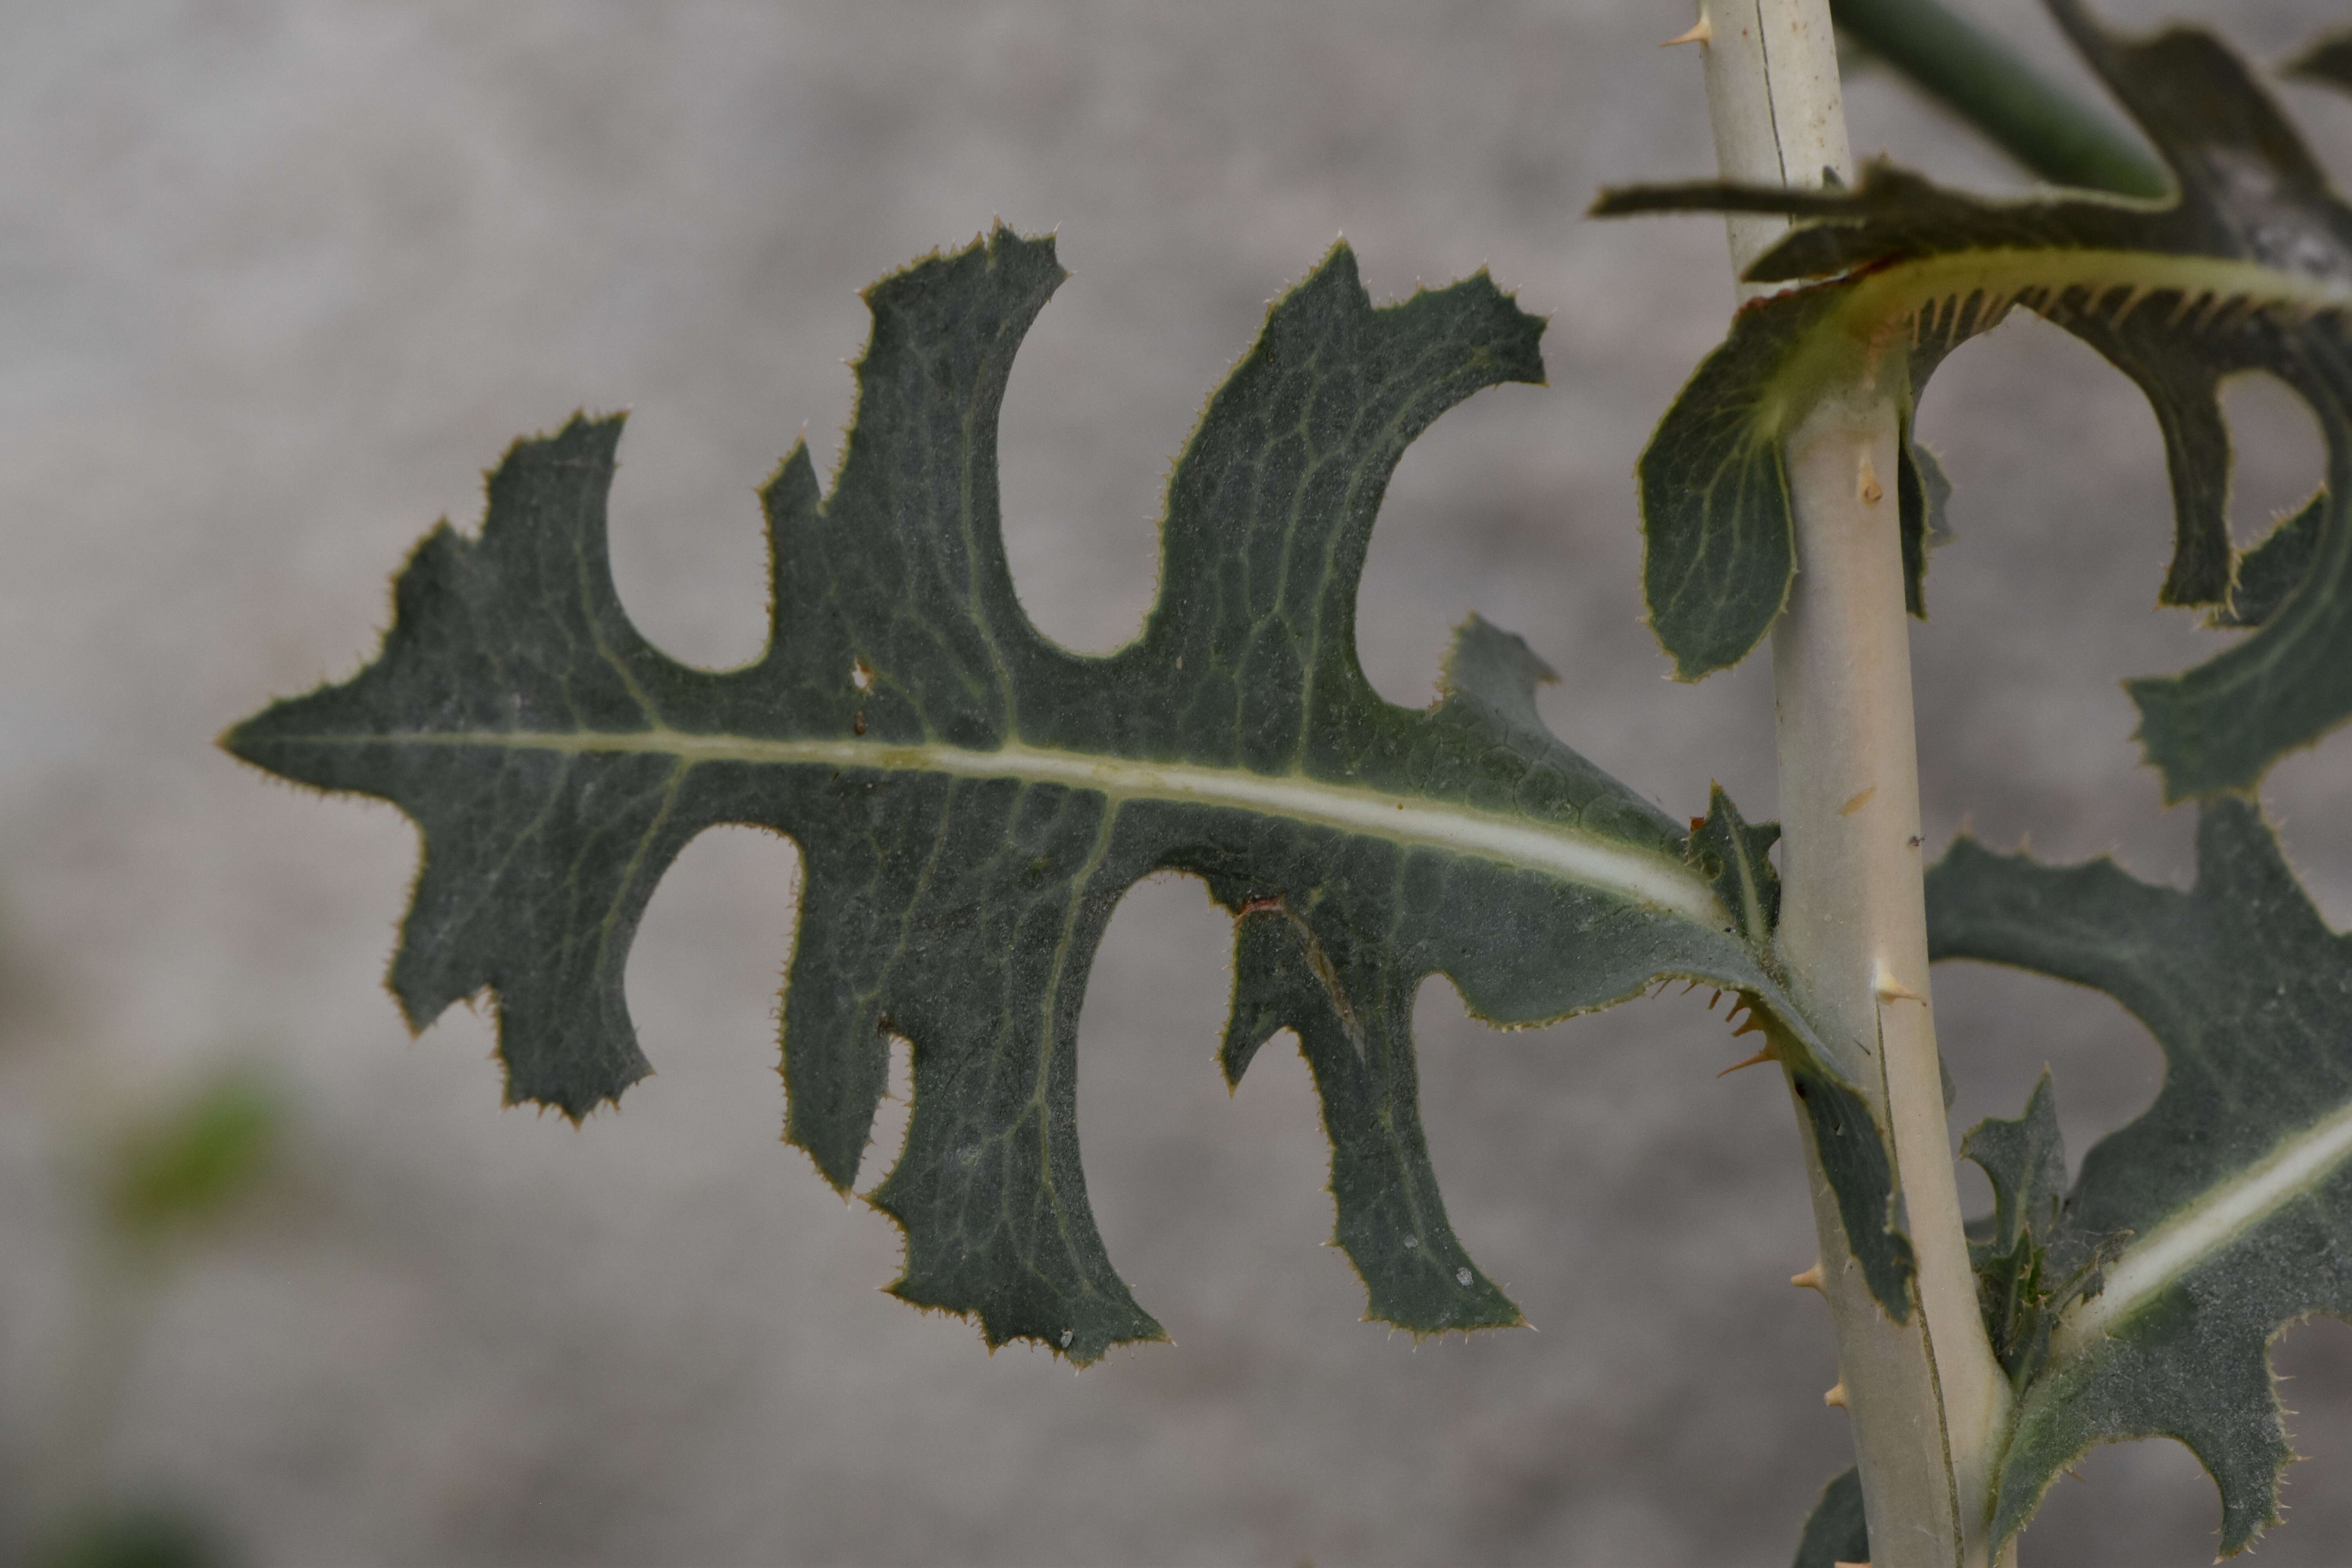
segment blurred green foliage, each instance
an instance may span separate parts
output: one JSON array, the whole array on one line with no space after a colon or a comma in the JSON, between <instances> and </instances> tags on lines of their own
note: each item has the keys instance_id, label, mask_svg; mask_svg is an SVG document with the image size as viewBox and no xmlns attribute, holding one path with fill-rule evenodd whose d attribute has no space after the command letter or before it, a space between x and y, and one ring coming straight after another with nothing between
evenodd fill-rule
<instances>
[{"instance_id":1,"label":"blurred green foliage","mask_svg":"<svg viewBox=\"0 0 2352 1568\"><path fill-rule=\"evenodd\" d=\"M78 1518L55 1533L47 1550L37 1557L38 1568L224 1568L229 1561L209 1531L185 1513L165 1507L149 1506L109 1510Z\"/></svg>"},{"instance_id":2,"label":"blurred green foliage","mask_svg":"<svg viewBox=\"0 0 2352 1568\"><path fill-rule=\"evenodd\" d=\"M247 1194L266 1169L288 1118L285 1098L265 1072L249 1065L219 1071L182 1098L129 1126L114 1142L100 1180L100 1194L108 1228L118 1239L143 1245L220 1217Z\"/></svg>"}]
</instances>

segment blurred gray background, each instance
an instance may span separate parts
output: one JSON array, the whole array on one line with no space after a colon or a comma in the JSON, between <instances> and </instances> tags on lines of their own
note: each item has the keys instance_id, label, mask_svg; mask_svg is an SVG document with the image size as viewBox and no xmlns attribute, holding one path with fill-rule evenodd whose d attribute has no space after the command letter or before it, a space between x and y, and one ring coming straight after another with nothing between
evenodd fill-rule
<instances>
[{"instance_id":1,"label":"blurred gray background","mask_svg":"<svg viewBox=\"0 0 2352 1568\"><path fill-rule=\"evenodd\" d=\"M1330 1231L1325 1155L1304 1068L1274 1050L1229 1100L1213 1067L1229 925L1188 880L1140 886L1115 919L1083 1021L1086 1172L1114 1258L1176 1338L1085 1373L890 1301L896 1233L782 1147L772 1019L796 906L793 847L739 829L698 840L656 898L628 980L655 1078L583 1128L500 1105L488 1016L457 1009L413 1044L380 984L418 847L393 809L278 788L211 747L224 725L372 656L390 573L434 519L478 520L480 470L576 408L634 407L614 505L622 595L656 642L710 665L752 656L763 615L754 488L803 430L827 468L848 416L865 282L992 221L1057 233L1073 278L1022 352L1003 422L1005 512L1022 595L1049 634L1101 651L1132 633L1152 595L1158 489L1198 410L1278 293L1344 232L1379 298L1486 267L1549 321L1550 388L1487 392L1424 437L1396 476L1364 584L1364 663L1394 700L1428 700L1448 628L1470 610L1519 631L1566 676L1544 709L1570 742L1678 814L1720 778L1755 817L1773 813L1769 679L1759 667L1681 688L1639 623L1631 468L1649 426L1726 322L1731 289L1715 220L1583 221L1597 185L1711 172L1711 144L1682 0L811 0L799 4L89 0L0 10L0 1542L34 1527L27 1480L54 1435L90 1224L82 1172L110 1125L223 1060L269 1063L294 1098L289 1144L261 1199L185 1256L129 1367L106 1486L203 1516L240 1562L278 1564L1778 1564L1848 1445L1821 1305L1784 1281L1813 1258L1791 1117L1770 1075L1713 1076L1740 1053L1699 996L1508 1036L1473 1026L1442 982L1422 998L1425 1115L1458 1230L1539 1330L1420 1344L1372 1324ZM2170 537L2158 435L2137 393L2070 340L2025 321L1960 354L1934 385L1921 422L1960 487L1916 647L1930 848L1956 831L2183 878L2189 826L2136 762L2120 676L2177 669L2212 638L2149 608ZM1981 969L1937 977L1958 1127L2016 1110L2048 1060L2074 1155L2153 1097L2155 1048L2107 1000ZM2029 1564L2208 1562L2218 1505L2186 1451L2157 1442L2095 1453L2026 1540ZM2352 1561L2352 1329L2323 1321L2281 1342L2301 1449L2266 1563ZM2331 921L2352 925L2352 755L2341 738L2282 766L2270 799ZM1854 142L1955 179L2018 189L2015 173L1897 82L1864 69L1849 87ZM2244 529L2309 491L2320 448L2300 407L2257 386L2237 395ZM2269 62L2343 14L2326 0L2107 0L2137 26L2189 6ZM2286 91L2324 156L2352 175L2352 101ZM2080 81L2028 0L1968 6Z\"/></svg>"}]
</instances>

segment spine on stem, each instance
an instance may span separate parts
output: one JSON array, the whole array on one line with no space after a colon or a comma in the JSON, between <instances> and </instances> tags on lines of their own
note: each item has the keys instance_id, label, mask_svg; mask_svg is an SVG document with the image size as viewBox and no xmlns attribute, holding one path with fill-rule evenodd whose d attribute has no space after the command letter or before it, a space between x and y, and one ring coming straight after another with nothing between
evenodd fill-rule
<instances>
[{"instance_id":1,"label":"spine on stem","mask_svg":"<svg viewBox=\"0 0 2352 1568\"><path fill-rule=\"evenodd\" d=\"M1849 1411L1858 1456L1874 1568L1986 1568L1991 1478L2010 1394L1982 1325L1960 1217L1929 998L1908 638L1895 489L1900 384L1867 380L1829 391L1791 436L1784 459L1795 514L1797 576L1771 637L1779 746L1782 955L1817 1026L1847 1053L1839 1064L1871 1099L1893 1142L1896 1179L1917 1265L1917 1307L1898 1325L1873 1300L1847 1248L1843 1223L1801 1112L1822 1260L1815 1281L1831 1307L1841 1372L1831 1399ZM1828 0L1703 0L1699 26L1719 170L1728 181L1812 186L1852 174ZM1734 269L1744 270L1787 226L1779 216L1736 215L1727 218Z\"/></svg>"}]
</instances>

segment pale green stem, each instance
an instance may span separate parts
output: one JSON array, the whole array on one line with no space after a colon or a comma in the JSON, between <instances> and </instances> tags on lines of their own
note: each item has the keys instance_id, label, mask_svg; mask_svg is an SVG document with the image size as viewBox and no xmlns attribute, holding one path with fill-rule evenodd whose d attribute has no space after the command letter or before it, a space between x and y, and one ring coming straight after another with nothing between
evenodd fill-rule
<instances>
[{"instance_id":1,"label":"pale green stem","mask_svg":"<svg viewBox=\"0 0 2352 1568\"><path fill-rule=\"evenodd\" d=\"M1842 1397L1853 1423L1875 1568L1986 1568L1993 1464L2006 1422L2009 1391L1983 1328L1962 1229L1929 999L1908 640L1895 489L1899 363L1824 398L1790 438L1786 458L1796 521L1798 576L1772 638L1780 757L1782 896L1780 943L1803 1002L1891 1132L1905 1215L1918 1261L1918 1306L1899 1326L1868 1295L1806 1131L1824 1293L1837 1336ZM1721 174L1738 182L1812 185L1852 173L1827 0L1703 0L1708 92ZM1785 228L1785 219L1743 216L1728 218L1734 268L1742 268Z\"/></svg>"}]
</instances>

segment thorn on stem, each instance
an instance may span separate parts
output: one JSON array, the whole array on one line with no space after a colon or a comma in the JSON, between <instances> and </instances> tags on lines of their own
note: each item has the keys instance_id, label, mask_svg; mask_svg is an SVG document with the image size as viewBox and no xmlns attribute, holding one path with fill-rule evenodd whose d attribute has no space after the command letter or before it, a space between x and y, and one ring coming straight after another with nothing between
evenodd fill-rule
<instances>
[{"instance_id":1,"label":"thorn on stem","mask_svg":"<svg viewBox=\"0 0 2352 1568\"><path fill-rule=\"evenodd\" d=\"M1846 1387L1842 1380L1823 1394L1824 1405L1838 1408L1846 1408L1849 1403Z\"/></svg>"},{"instance_id":2,"label":"thorn on stem","mask_svg":"<svg viewBox=\"0 0 2352 1568\"><path fill-rule=\"evenodd\" d=\"M1877 997L1883 1001L1908 1001L1926 1005L1929 999L1904 985L1883 965L1879 968L1875 989Z\"/></svg>"},{"instance_id":3,"label":"thorn on stem","mask_svg":"<svg viewBox=\"0 0 2352 1568\"><path fill-rule=\"evenodd\" d=\"M1817 1261L1805 1270L1790 1277L1790 1284L1793 1287L1814 1289L1818 1292L1824 1290L1824 1278L1822 1265Z\"/></svg>"},{"instance_id":4,"label":"thorn on stem","mask_svg":"<svg viewBox=\"0 0 2352 1568\"><path fill-rule=\"evenodd\" d=\"M1684 33L1664 42L1660 47L1669 47L1690 43L1710 43L1712 37L1711 22L1703 11L1696 23Z\"/></svg>"},{"instance_id":5,"label":"thorn on stem","mask_svg":"<svg viewBox=\"0 0 2352 1568\"><path fill-rule=\"evenodd\" d=\"M1769 1043L1753 1055L1723 1069L1715 1076L1718 1079L1749 1067L1778 1059L1774 1047ZM1761 1027L1751 1024L1752 1027Z\"/></svg>"},{"instance_id":6,"label":"thorn on stem","mask_svg":"<svg viewBox=\"0 0 2352 1568\"><path fill-rule=\"evenodd\" d=\"M1866 805L1875 793L1875 785L1865 787L1849 799L1839 808L1838 815L1842 816L1850 816Z\"/></svg>"},{"instance_id":7,"label":"thorn on stem","mask_svg":"<svg viewBox=\"0 0 2352 1568\"><path fill-rule=\"evenodd\" d=\"M1875 506L1883 499L1884 491L1866 451L1859 461L1857 497L1864 506Z\"/></svg>"}]
</instances>

